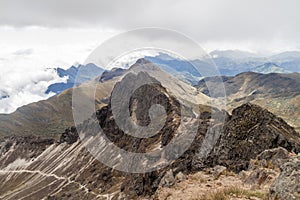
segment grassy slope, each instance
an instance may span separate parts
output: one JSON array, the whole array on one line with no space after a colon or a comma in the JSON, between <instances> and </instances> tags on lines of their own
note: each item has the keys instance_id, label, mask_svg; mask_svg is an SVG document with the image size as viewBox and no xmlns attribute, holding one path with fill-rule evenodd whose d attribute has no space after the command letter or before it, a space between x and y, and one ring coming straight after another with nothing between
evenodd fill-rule
<instances>
[{"instance_id":1,"label":"grassy slope","mask_svg":"<svg viewBox=\"0 0 300 200\"><path fill-rule=\"evenodd\" d=\"M31 134L48 137L54 137L58 134L63 132L66 128L74 124L73 120L72 111L72 89L68 89L60 94L52 97L46 100L41 101L29 104L21 107L11 114L4 114L0 115L0 137L13 134ZM102 83L98 83L96 80L90 81L78 87L88 86L86 85L91 84L97 84L96 101L98 108L106 104L100 100L107 98L111 91L115 81L115 79ZM91 98L86 96L81 98Z\"/></svg>"}]
</instances>

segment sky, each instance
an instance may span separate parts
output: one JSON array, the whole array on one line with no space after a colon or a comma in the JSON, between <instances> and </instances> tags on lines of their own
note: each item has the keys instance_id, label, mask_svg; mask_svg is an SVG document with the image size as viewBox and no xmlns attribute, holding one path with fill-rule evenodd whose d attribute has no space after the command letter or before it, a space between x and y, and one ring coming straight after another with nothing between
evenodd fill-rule
<instances>
[{"instance_id":1,"label":"sky","mask_svg":"<svg viewBox=\"0 0 300 200\"><path fill-rule=\"evenodd\" d=\"M48 69L57 67L68 68L72 65L84 62L88 55L99 45L104 41L117 34L133 29L145 27L159 27L174 30L184 34L193 39L207 52L217 49L223 50L228 49L237 49L266 54L276 53L286 51L300 50L300 0L211 0L207 1L195 0L184 1L180 0L128 0L124 1L114 0L105 1L101 0L89 0L85 1L79 0L0 0L0 93L9 93L10 99L0 100L0 113L10 113L20 106L35 101L47 98L53 94L47 95L43 93L50 83L61 81L53 71Z\"/></svg>"}]
</instances>

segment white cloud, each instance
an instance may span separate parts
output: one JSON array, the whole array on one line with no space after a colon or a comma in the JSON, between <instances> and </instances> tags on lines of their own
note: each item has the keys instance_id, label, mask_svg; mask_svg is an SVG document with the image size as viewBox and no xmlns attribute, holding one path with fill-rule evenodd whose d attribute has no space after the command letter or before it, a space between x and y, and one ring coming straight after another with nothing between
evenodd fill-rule
<instances>
[{"instance_id":1,"label":"white cloud","mask_svg":"<svg viewBox=\"0 0 300 200\"><path fill-rule=\"evenodd\" d=\"M0 113L10 113L16 110L18 107L34 102L48 98L54 94L46 94L44 93L49 85L56 82L65 82L67 78L59 78L54 69L42 70L38 71L30 70L23 71L20 68L5 74L5 76L0 76L0 91L5 91L5 93L9 95L9 98L5 98L0 101Z\"/></svg>"},{"instance_id":2,"label":"white cloud","mask_svg":"<svg viewBox=\"0 0 300 200\"><path fill-rule=\"evenodd\" d=\"M71 29L65 30L32 27L30 28L23 28L22 30L13 28L0 28L1 37L0 38L0 91L7 93L11 97L0 100L0 113L11 113L21 106L30 103L49 98L52 94L47 95L44 93L49 85L56 82L61 82L65 80L58 77L56 73L51 70L47 70L47 68L55 68L60 67L65 69L76 63L83 63L86 58L89 54L97 45L97 44L111 35L113 31L108 31Z\"/></svg>"}]
</instances>

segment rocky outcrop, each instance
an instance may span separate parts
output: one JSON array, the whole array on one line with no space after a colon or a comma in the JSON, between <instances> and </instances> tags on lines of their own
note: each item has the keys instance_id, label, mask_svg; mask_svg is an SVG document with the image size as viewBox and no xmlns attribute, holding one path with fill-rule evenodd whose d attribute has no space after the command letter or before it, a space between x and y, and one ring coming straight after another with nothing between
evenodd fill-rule
<instances>
[{"instance_id":1,"label":"rocky outcrop","mask_svg":"<svg viewBox=\"0 0 300 200\"><path fill-rule=\"evenodd\" d=\"M243 180L244 183L250 185L252 189L262 189L266 191L268 191L270 187L271 183L272 184L279 174L279 166L287 160L291 155L292 154L285 149L281 147L278 148L270 149L264 151L260 154L254 159L251 159L248 169L239 173L239 177Z\"/></svg>"},{"instance_id":2,"label":"rocky outcrop","mask_svg":"<svg viewBox=\"0 0 300 200\"><path fill-rule=\"evenodd\" d=\"M101 76L99 80L100 82L104 82L108 80L112 79L116 77L124 75L127 70L122 68L115 68L109 71L104 71Z\"/></svg>"},{"instance_id":3,"label":"rocky outcrop","mask_svg":"<svg viewBox=\"0 0 300 200\"><path fill-rule=\"evenodd\" d=\"M270 189L270 199L274 200L279 199L291 199L291 200L295 199L300 199L300 155L291 158L280 167L281 172L273 184Z\"/></svg>"},{"instance_id":4,"label":"rocky outcrop","mask_svg":"<svg viewBox=\"0 0 300 200\"><path fill-rule=\"evenodd\" d=\"M289 152L285 149L281 147L277 147L279 148L269 149L264 151L256 157L256 159L250 161L249 169L252 170L259 168L278 168L288 159L289 159L292 153Z\"/></svg>"},{"instance_id":5,"label":"rocky outcrop","mask_svg":"<svg viewBox=\"0 0 300 200\"><path fill-rule=\"evenodd\" d=\"M254 159L265 150L279 147L283 147L289 151L300 152L300 136L295 130L284 121L266 110L256 105L247 103L233 110L231 118L224 126L224 131L208 160L214 165L218 164L223 165L237 172L247 169L249 164L250 159Z\"/></svg>"},{"instance_id":6,"label":"rocky outcrop","mask_svg":"<svg viewBox=\"0 0 300 200\"><path fill-rule=\"evenodd\" d=\"M60 138L60 143L62 143L66 142L68 144L72 144L76 142L78 140L79 136L75 127L71 127L71 128L66 129L64 133L63 132Z\"/></svg>"}]
</instances>

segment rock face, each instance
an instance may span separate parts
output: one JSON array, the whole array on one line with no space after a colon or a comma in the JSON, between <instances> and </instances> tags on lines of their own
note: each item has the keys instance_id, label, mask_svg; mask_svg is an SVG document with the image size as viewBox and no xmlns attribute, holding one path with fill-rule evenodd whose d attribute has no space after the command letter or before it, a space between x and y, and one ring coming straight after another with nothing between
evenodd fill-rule
<instances>
[{"instance_id":1,"label":"rock face","mask_svg":"<svg viewBox=\"0 0 300 200\"><path fill-rule=\"evenodd\" d=\"M264 151L255 158L250 161L249 167L247 171L244 171L240 173L241 176L246 175L243 179L246 184L250 184L253 188L263 188L267 190L277 177L279 173L279 167L290 157L290 153L285 149L281 147L278 148L270 149Z\"/></svg>"},{"instance_id":2,"label":"rock face","mask_svg":"<svg viewBox=\"0 0 300 200\"><path fill-rule=\"evenodd\" d=\"M75 127L71 127L71 128L66 129L64 133L61 135L60 139L60 143L62 143L66 142L68 144L72 144L76 142L78 140L79 136Z\"/></svg>"},{"instance_id":3,"label":"rock face","mask_svg":"<svg viewBox=\"0 0 300 200\"><path fill-rule=\"evenodd\" d=\"M270 189L270 197L272 200L281 199L300 199L300 157L299 155L289 159L289 160L280 167L281 172L280 174L273 184Z\"/></svg>"},{"instance_id":4,"label":"rock face","mask_svg":"<svg viewBox=\"0 0 300 200\"><path fill-rule=\"evenodd\" d=\"M272 165L275 169L275 167L278 168L289 158L291 153L289 152L285 149L281 147L277 148L271 149L266 150L257 156L255 161L257 161L257 163L255 162L250 163L249 169L254 169L258 167L262 167L266 168L271 166L268 165Z\"/></svg>"},{"instance_id":5,"label":"rock face","mask_svg":"<svg viewBox=\"0 0 300 200\"><path fill-rule=\"evenodd\" d=\"M147 152L153 149L163 147L169 144L174 137L179 127L181 115L180 110L180 103L162 87L158 81L152 80L154 84L144 85L137 89L130 99L129 109L132 117L138 125L147 125L150 123L149 110L153 104L158 104L164 107L166 114L165 124L157 134L149 138L138 138L125 134L117 125L112 113L112 108L111 103L97 112L97 116L99 123L107 137L111 141L117 146L127 151L141 153ZM167 185L172 185L175 180L175 176L180 172L187 172L192 170L192 163L193 157L196 157L196 150L201 144L207 129L209 118L205 121L203 120L199 128L199 135L197 135L189 150L171 165L157 171L141 174L124 174L124 181L121 186L121 193L128 199L132 199L138 196L152 196L160 184ZM137 82L152 79L145 73L141 72L136 75L130 74L122 80L128 81L129 88L133 87ZM129 92L125 91L123 95L124 99L126 99ZM172 159L172 156L169 157L164 159ZM184 113L186 116L192 113ZM135 163L132 163L132 167L134 168ZM121 82L122 85L126 84Z\"/></svg>"},{"instance_id":6,"label":"rock face","mask_svg":"<svg viewBox=\"0 0 300 200\"><path fill-rule=\"evenodd\" d=\"M265 150L279 147L283 147L289 151L300 152L300 138L298 133L284 121L266 110L256 105L250 104L245 104L233 110L231 118L224 126L224 133L223 133L210 156L210 161L215 165L217 164L226 166L231 170L238 172L247 169L250 159L255 159L255 157Z\"/></svg>"}]
</instances>

